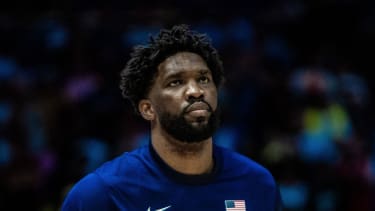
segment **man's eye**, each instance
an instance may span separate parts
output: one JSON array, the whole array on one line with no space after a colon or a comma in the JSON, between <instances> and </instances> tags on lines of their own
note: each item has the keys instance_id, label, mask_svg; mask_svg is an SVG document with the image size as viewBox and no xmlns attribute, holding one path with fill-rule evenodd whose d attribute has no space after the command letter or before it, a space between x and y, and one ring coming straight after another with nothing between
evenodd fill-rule
<instances>
[{"instance_id":1,"label":"man's eye","mask_svg":"<svg viewBox=\"0 0 375 211\"><path fill-rule=\"evenodd\" d=\"M202 83L208 83L210 81L208 77L204 76L203 76L199 78L199 82Z\"/></svg>"},{"instance_id":2,"label":"man's eye","mask_svg":"<svg viewBox=\"0 0 375 211\"><path fill-rule=\"evenodd\" d=\"M179 85L183 83L182 82L181 80L175 80L171 81L168 85L170 87L174 87Z\"/></svg>"}]
</instances>

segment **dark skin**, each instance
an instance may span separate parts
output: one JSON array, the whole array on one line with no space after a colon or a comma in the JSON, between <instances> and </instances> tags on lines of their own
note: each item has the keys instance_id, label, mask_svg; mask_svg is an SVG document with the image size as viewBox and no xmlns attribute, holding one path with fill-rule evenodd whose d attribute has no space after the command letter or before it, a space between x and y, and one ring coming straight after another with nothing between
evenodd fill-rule
<instances>
[{"instance_id":1,"label":"dark skin","mask_svg":"<svg viewBox=\"0 0 375 211\"><path fill-rule=\"evenodd\" d=\"M200 56L194 53L186 52L180 52L165 59L158 67L158 72L147 98L140 101L138 108L142 116L151 123L151 141L152 145L161 158L172 168L181 173L194 175L208 173L212 170L213 165L212 148L212 137L197 143L186 143L176 139L167 133L161 125L159 115L162 111L177 115L182 113L185 109L186 113L183 113L185 120L194 127L198 128L208 123L208 119L212 113L204 103L195 103L190 106L189 99L194 98L201 98L210 105L214 111L217 107L217 89L212 77L211 72L206 63Z\"/></svg>"}]
</instances>

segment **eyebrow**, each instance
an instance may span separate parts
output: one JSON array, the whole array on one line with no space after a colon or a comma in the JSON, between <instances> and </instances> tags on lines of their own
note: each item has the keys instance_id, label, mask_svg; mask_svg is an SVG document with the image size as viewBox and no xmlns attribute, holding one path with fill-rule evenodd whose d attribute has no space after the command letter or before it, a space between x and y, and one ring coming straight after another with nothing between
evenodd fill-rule
<instances>
[{"instance_id":1,"label":"eyebrow","mask_svg":"<svg viewBox=\"0 0 375 211\"><path fill-rule=\"evenodd\" d=\"M173 73L169 75L166 76L165 79L166 80L173 78L177 78L182 76L186 73L182 72L177 72L179 73ZM199 71L199 75L205 75L209 73L211 71L207 69L202 69L200 70Z\"/></svg>"},{"instance_id":2,"label":"eyebrow","mask_svg":"<svg viewBox=\"0 0 375 211\"><path fill-rule=\"evenodd\" d=\"M207 69L202 69L201 71L200 69L200 74L203 75L208 74L210 71Z\"/></svg>"},{"instance_id":3,"label":"eyebrow","mask_svg":"<svg viewBox=\"0 0 375 211\"><path fill-rule=\"evenodd\" d=\"M165 80L168 80L174 78L178 78L182 76L184 74L181 72L177 73L174 73L170 74L165 77Z\"/></svg>"}]
</instances>

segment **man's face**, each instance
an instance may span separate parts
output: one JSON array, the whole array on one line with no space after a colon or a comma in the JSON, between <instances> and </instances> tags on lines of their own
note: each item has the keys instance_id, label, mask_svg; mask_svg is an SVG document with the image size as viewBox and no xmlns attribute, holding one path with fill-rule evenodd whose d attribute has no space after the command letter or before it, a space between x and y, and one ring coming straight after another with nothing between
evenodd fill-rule
<instances>
[{"instance_id":1,"label":"man's face","mask_svg":"<svg viewBox=\"0 0 375 211\"><path fill-rule=\"evenodd\" d=\"M166 58L158 67L158 73L149 94L149 98L154 108L157 121L163 130L176 139L185 142L200 142L212 136L218 126L217 97L217 89L214 83L211 72L206 63L198 54L187 52L181 52Z\"/></svg>"}]
</instances>

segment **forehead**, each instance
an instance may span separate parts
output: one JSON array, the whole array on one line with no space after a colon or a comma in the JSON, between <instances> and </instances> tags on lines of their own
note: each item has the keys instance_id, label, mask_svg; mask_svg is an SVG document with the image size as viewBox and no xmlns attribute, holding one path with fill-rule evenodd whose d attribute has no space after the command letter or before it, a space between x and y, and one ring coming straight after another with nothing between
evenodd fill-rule
<instances>
[{"instance_id":1,"label":"forehead","mask_svg":"<svg viewBox=\"0 0 375 211\"><path fill-rule=\"evenodd\" d=\"M179 52L165 59L163 62L159 64L158 68L158 72L160 77L166 77L170 75L184 73L194 72L199 71L197 72L205 71L209 70L209 69L206 63L202 57L195 53L187 52Z\"/></svg>"}]
</instances>

